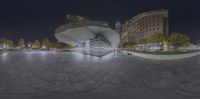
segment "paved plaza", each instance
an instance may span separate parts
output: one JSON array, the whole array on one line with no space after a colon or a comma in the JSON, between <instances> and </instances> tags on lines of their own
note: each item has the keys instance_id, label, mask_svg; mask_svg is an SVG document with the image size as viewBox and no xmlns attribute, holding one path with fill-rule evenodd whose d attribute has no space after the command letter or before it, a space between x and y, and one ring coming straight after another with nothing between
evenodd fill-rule
<instances>
[{"instance_id":1,"label":"paved plaza","mask_svg":"<svg viewBox=\"0 0 200 99\"><path fill-rule=\"evenodd\" d=\"M141 58L134 56L130 55L126 55L121 52L113 52L103 57L95 57L73 52L55 52L37 51L23 52L18 51L14 52L7 52L0 55L0 99L64 99L134 99L200 99L200 56L196 56L191 58L181 60L163 61L152 60Z\"/></svg>"}]
</instances>

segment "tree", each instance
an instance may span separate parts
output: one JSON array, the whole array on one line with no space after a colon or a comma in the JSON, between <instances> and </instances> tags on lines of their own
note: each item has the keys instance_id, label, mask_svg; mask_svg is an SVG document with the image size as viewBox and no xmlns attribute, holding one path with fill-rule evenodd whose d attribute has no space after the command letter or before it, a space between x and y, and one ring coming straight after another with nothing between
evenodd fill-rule
<instances>
[{"instance_id":1,"label":"tree","mask_svg":"<svg viewBox=\"0 0 200 99\"><path fill-rule=\"evenodd\" d=\"M6 41L6 39L5 38L1 38L0 40L0 44L4 45Z\"/></svg>"},{"instance_id":2,"label":"tree","mask_svg":"<svg viewBox=\"0 0 200 99\"><path fill-rule=\"evenodd\" d=\"M49 48L57 48L58 47L57 43L53 42L50 42L49 44Z\"/></svg>"},{"instance_id":3,"label":"tree","mask_svg":"<svg viewBox=\"0 0 200 99\"><path fill-rule=\"evenodd\" d=\"M178 48L178 47L186 45L189 43L189 37L186 36L186 35L179 33L174 33L169 37L168 41L169 45L173 46L176 51Z\"/></svg>"},{"instance_id":4,"label":"tree","mask_svg":"<svg viewBox=\"0 0 200 99\"><path fill-rule=\"evenodd\" d=\"M152 35L151 33L147 39L148 43L164 43L162 42L167 41L167 36L165 34L161 33L152 33Z\"/></svg>"},{"instance_id":5,"label":"tree","mask_svg":"<svg viewBox=\"0 0 200 99\"><path fill-rule=\"evenodd\" d=\"M50 46L50 41L46 38L44 39L43 39L42 43L42 47L49 48Z\"/></svg>"},{"instance_id":6,"label":"tree","mask_svg":"<svg viewBox=\"0 0 200 99\"><path fill-rule=\"evenodd\" d=\"M18 45L19 48L24 48L25 46L25 42L23 38L21 38L20 40L19 38Z\"/></svg>"},{"instance_id":7,"label":"tree","mask_svg":"<svg viewBox=\"0 0 200 99\"><path fill-rule=\"evenodd\" d=\"M60 43L56 43L57 47L57 48L62 49L66 49L64 48L71 49L75 47L69 44L58 42Z\"/></svg>"},{"instance_id":8,"label":"tree","mask_svg":"<svg viewBox=\"0 0 200 99\"><path fill-rule=\"evenodd\" d=\"M124 48L129 48L134 46L135 44L136 46L136 42L134 41L129 41L131 42L126 42L121 46Z\"/></svg>"},{"instance_id":9,"label":"tree","mask_svg":"<svg viewBox=\"0 0 200 99\"><path fill-rule=\"evenodd\" d=\"M35 40L32 45L32 48L37 49L39 49L41 45L39 41L40 40Z\"/></svg>"},{"instance_id":10,"label":"tree","mask_svg":"<svg viewBox=\"0 0 200 99\"><path fill-rule=\"evenodd\" d=\"M64 44L64 47L63 48L71 49L75 47L69 44Z\"/></svg>"},{"instance_id":11,"label":"tree","mask_svg":"<svg viewBox=\"0 0 200 99\"><path fill-rule=\"evenodd\" d=\"M6 44L8 49L14 48L14 44L12 40L7 39Z\"/></svg>"},{"instance_id":12,"label":"tree","mask_svg":"<svg viewBox=\"0 0 200 99\"><path fill-rule=\"evenodd\" d=\"M1 40L0 38L0 44L4 47L8 49L13 48L14 48L14 44L12 40L8 39L6 39L2 38Z\"/></svg>"},{"instance_id":13,"label":"tree","mask_svg":"<svg viewBox=\"0 0 200 99\"><path fill-rule=\"evenodd\" d=\"M143 38L139 40L137 40L137 44L144 44L149 43L148 40L148 38Z\"/></svg>"}]
</instances>

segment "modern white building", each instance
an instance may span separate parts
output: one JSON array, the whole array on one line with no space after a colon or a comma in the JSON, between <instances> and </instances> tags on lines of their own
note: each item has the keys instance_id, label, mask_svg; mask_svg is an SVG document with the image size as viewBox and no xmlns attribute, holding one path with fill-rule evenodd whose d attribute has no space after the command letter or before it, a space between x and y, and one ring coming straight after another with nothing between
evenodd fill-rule
<instances>
[{"instance_id":1,"label":"modern white building","mask_svg":"<svg viewBox=\"0 0 200 99\"><path fill-rule=\"evenodd\" d=\"M78 16L72 16L68 15L67 18L67 23L57 28L55 32L56 32L55 37L57 38L58 42L61 42L70 44L76 46L76 50L86 54L88 54L96 56L100 56L104 55L109 52L113 50L111 49L118 48L120 41L120 35L114 30L109 27L107 23L99 21L94 21Z\"/></svg>"}]
</instances>

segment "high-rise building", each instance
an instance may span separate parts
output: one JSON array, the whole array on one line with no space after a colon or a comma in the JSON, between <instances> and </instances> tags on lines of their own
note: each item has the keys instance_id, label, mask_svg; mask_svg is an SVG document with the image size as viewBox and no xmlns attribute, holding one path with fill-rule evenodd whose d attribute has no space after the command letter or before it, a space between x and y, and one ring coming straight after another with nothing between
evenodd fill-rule
<instances>
[{"instance_id":1,"label":"high-rise building","mask_svg":"<svg viewBox=\"0 0 200 99\"><path fill-rule=\"evenodd\" d=\"M121 33L122 27L122 25L120 21L118 19L115 23L115 30L119 33Z\"/></svg>"},{"instance_id":2,"label":"high-rise building","mask_svg":"<svg viewBox=\"0 0 200 99\"><path fill-rule=\"evenodd\" d=\"M168 17L168 11L166 10L154 10L156 11L151 11L142 13L138 15L137 15L131 19L126 22L123 26L121 37L121 45L126 42L135 41L140 40L140 39L148 37L151 33L163 33L167 35L169 35Z\"/></svg>"}]
</instances>

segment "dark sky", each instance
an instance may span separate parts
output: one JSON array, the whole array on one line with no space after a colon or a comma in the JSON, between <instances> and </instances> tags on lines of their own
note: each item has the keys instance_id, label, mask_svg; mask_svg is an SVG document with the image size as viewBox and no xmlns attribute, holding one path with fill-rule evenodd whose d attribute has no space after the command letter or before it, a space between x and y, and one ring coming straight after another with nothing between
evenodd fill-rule
<instances>
[{"instance_id":1,"label":"dark sky","mask_svg":"<svg viewBox=\"0 0 200 99\"><path fill-rule=\"evenodd\" d=\"M142 12L147 11L159 9L165 9L169 10L170 16L170 32L180 32L185 34L191 37L194 41L198 39L200 40L200 0L0 0L0 37L10 38L16 41L21 37L28 41L32 41L36 39L40 40L46 37L52 40L57 41L54 37L54 30L60 25L64 24L65 20L65 16L68 14L74 14L84 16L97 20L106 21L113 25L118 18L123 24L125 20L127 20Z\"/></svg>"}]
</instances>

